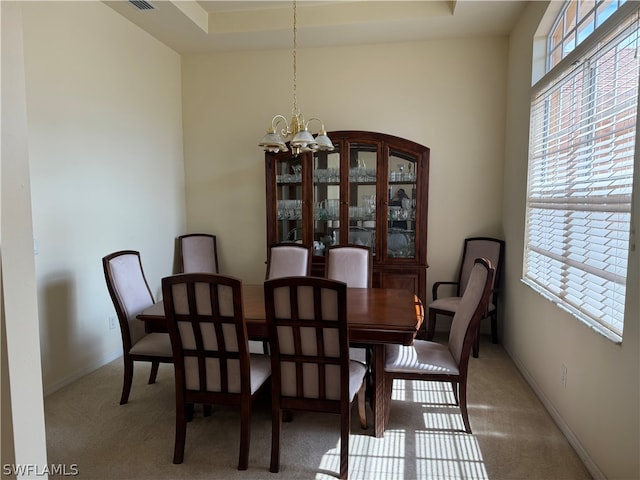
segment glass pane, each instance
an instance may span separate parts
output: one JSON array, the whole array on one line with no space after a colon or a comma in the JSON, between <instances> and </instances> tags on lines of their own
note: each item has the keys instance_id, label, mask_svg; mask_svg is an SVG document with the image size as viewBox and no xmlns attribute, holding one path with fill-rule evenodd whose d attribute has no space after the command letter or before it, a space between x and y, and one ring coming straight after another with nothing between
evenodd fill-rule
<instances>
[{"instance_id":1,"label":"glass pane","mask_svg":"<svg viewBox=\"0 0 640 480\"><path fill-rule=\"evenodd\" d=\"M572 0L569 3L565 12L565 35L576 26L577 8L577 2Z\"/></svg>"},{"instance_id":2,"label":"glass pane","mask_svg":"<svg viewBox=\"0 0 640 480\"><path fill-rule=\"evenodd\" d=\"M387 253L388 257L407 258L415 258L415 221L417 212L416 197L416 169L417 163L415 157L401 152L391 150L389 154L388 191L388 197L389 203L387 220L388 224Z\"/></svg>"},{"instance_id":3,"label":"glass pane","mask_svg":"<svg viewBox=\"0 0 640 480\"><path fill-rule=\"evenodd\" d=\"M277 161L276 169L277 195L277 236L278 242L291 242L302 243L303 234L302 225L302 173L303 165L300 158L288 157Z\"/></svg>"},{"instance_id":4,"label":"glass pane","mask_svg":"<svg viewBox=\"0 0 640 480\"><path fill-rule=\"evenodd\" d=\"M333 152L315 152L313 158L313 188L314 204L313 208L314 216L314 242L313 247L314 255L324 256L326 247L339 243L339 230L340 224L339 220L340 190L340 155L339 148L336 144Z\"/></svg>"},{"instance_id":5,"label":"glass pane","mask_svg":"<svg viewBox=\"0 0 640 480\"><path fill-rule=\"evenodd\" d=\"M582 42L594 31L595 25L594 26L595 20L595 15L593 10L588 17L584 21L584 22L579 25L578 30L578 35L577 42L578 44Z\"/></svg>"},{"instance_id":6,"label":"glass pane","mask_svg":"<svg viewBox=\"0 0 640 480\"><path fill-rule=\"evenodd\" d=\"M599 26L617 10L618 6L618 2L615 0L606 0L600 4L597 8L596 17L596 27Z\"/></svg>"},{"instance_id":7,"label":"glass pane","mask_svg":"<svg viewBox=\"0 0 640 480\"><path fill-rule=\"evenodd\" d=\"M589 16L591 16L591 20L587 20L592 23L595 9L595 0L579 0L579 16L578 21L579 23Z\"/></svg>"},{"instance_id":8,"label":"glass pane","mask_svg":"<svg viewBox=\"0 0 640 480\"><path fill-rule=\"evenodd\" d=\"M349 231L348 244L368 246L372 249L372 254L375 255L376 216L376 186L377 146L365 144L351 144L349 154Z\"/></svg>"},{"instance_id":9,"label":"glass pane","mask_svg":"<svg viewBox=\"0 0 640 480\"><path fill-rule=\"evenodd\" d=\"M563 26L563 22L561 21L557 23L555 28L550 35L551 41L550 49L554 49L560 45L564 36Z\"/></svg>"}]
</instances>

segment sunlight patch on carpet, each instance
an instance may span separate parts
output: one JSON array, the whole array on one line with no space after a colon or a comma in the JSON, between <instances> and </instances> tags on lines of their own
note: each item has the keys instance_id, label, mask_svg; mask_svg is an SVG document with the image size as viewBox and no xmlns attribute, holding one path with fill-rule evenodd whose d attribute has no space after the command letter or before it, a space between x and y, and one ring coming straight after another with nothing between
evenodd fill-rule
<instances>
[{"instance_id":1,"label":"sunlight patch on carpet","mask_svg":"<svg viewBox=\"0 0 640 480\"><path fill-rule=\"evenodd\" d=\"M392 400L409 401L430 404L455 404L455 399L450 383L440 382L433 382L393 379Z\"/></svg>"},{"instance_id":2,"label":"sunlight patch on carpet","mask_svg":"<svg viewBox=\"0 0 640 480\"><path fill-rule=\"evenodd\" d=\"M484 463L478 442L474 436L466 433L438 433L430 431L416 431L416 468L419 478L460 479L480 479L484 480L489 478Z\"/></svg>"}]
</instances>

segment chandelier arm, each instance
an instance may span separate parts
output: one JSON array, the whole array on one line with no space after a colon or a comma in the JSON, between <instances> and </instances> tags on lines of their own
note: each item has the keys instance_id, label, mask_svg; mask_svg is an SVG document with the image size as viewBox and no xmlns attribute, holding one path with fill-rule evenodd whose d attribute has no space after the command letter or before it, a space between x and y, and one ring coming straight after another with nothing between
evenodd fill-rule
<instances>
[{"instance_id":1,"label":"chandelier arm","mask_svg":"<svg viewBox=\"0 0 640 480\"><path fill-rule=\"evenodd\" d=\"M307 121L305 125L305 129L309 130L308 129L309 124L314 120L320 123L321 127L320 131L323 135L324 134L326 133L324 124L322 120L320 118L316 117L312 117Z\"/></svg>"},{"instance_id":2,"label":"chandelier arm","mask_svg":"<svg viewBox=\"0 0 640 480\"><path fill-rule=\"evenodd\" d=\"M287 120L283 115L278 114L273 117L272 122L272 131L275 133L278 129L278 124L279 126L283 121L286 127L279 132L282 137L287 137L290 133L290 128L289 124Z\"/></svg>"}]
</instances>

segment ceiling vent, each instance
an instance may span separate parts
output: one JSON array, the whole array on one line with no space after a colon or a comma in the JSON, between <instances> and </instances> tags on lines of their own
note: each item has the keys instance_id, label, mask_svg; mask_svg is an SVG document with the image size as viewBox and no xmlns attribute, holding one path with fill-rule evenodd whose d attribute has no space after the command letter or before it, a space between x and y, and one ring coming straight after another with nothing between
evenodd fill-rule
<instances>
[{"instance_id":1,"label":"ceiling vent","mask_svg":"<svg viewBox=\"0 0 640 480\"><path fill-rule=\"evenodd\" d=\"M151 10L155 9L155 6L149 2L144 0L129 0L129 3L133 5L135 7L140 10Z\"/></svg>"}]
</instances>

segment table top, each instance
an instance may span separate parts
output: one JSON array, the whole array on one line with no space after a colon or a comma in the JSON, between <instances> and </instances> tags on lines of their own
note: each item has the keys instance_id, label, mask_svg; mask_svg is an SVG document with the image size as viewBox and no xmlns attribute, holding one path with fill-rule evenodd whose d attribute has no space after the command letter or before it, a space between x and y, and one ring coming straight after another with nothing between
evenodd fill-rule
<instances>
[{"instance_id":1,"label":"table top","mask_svg":"<svg viewBox=\"0 0 640 480\"><path fill-rule=\"evenodd\" d=\"M419 298L408 290L379 288L347 288L347 310L350 342L367 343L395 343L410 345L422 323L424 316L424 308ZM253 338L266 338L266 328L264 298L264 286L260 285L243 285L243 307L249 336ZM164 308L161 300L142 312L137 318L146 321L164 321Z\"/></svg>"}]
</instances>

